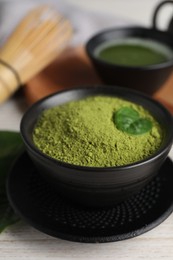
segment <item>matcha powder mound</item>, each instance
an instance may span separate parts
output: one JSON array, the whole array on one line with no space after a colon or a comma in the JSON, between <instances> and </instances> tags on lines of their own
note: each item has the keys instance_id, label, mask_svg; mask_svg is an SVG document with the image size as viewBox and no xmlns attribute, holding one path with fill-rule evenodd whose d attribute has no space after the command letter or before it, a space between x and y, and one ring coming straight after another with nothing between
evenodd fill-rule
<instances>
[{"instance_id":1,"label":"matcha powder mound","mask_svg":"<svg viewBox=\"0 0 173 260\"><path fill-rule=\"evenodd\" d=\"M163 137L163 132L161 127L157 121L153 118L151 114L142 107L138 105L119 98L104 96L95 96L71 102L43 111L35 127L33 134L33 139L36 146L44 153L50 156L61 161L76 165L84 166L105 167L109 167L126 165L146 158L154 153L161 145ZM138 135L134 135L124 132L117 128L113 118L114 113L123 107L128 107L135 110L139 113L140 117L149 119L152 124L152 128L146 133Z\"/></svg>"}]
</instances>

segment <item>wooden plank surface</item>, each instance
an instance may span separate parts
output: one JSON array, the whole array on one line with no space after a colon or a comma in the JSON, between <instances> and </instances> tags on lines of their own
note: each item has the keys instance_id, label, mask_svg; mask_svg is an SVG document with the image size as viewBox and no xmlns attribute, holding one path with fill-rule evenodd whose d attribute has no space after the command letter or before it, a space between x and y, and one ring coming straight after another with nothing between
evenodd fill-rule
<instances>
[{"instance_id":1,"label":"wooden plank surface","mask_svg":"<svg viewBox=\"0 0 173 260\"><path fill-rule=\"evenodd\" d=\"M8 228L0 237L0 260L30 260L63 259L78 260L76 259L85 260L89 259L98 260L104 259L133 260L162 260L160 259L173 260L173 214L169 218L160 225L154 229L138 237L118 242L99 244L86 244L67 241L50 237L38 231L22 222Z\"/></svg>"}]
</instances>

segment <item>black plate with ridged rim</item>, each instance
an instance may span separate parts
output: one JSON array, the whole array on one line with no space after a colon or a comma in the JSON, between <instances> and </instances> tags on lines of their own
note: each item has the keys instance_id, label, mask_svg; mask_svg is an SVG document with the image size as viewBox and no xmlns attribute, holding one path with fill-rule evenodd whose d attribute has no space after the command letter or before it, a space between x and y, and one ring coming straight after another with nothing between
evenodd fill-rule
<instances>
[{"instance_id":1,"label":"black plate with ridged rim","mask_svg":"<svg viewBox=\"0 0 173 260\"><path fill-rule=\"evenodd\" d=\"M24 152L18 159L12 168L9 174L7 184L7 189L8 197L12 206L16 212L22 218L37 229L52 236L72 241L91 243L98 243L118 241L134 237L142 234L152 229L161 223L172 213L173 209L173 162L168 158L163 165L155 178L144 188L137 194L132 196L127 200L113 207L107 208L87 208L72 204L59 196L58 191L53 190L38 173L28 155Z\"/></svg>"}]
</instances>

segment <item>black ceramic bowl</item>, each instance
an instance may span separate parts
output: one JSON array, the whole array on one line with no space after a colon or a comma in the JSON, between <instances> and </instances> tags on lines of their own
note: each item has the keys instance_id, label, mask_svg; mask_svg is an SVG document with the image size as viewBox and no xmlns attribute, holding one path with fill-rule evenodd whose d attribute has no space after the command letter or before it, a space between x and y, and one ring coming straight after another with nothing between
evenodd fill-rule
<instances>
[{"instance_id":1,"label":"black ceramic bowl","mask_svg":"<svg viewBox=\"0 0 173 260\"><path fill-rule=\"evenodd\" d=\"M158 29L152 29L141 27L124 27L122 28L118 28L108 29L97 34L90 38L86 45L86 51L98 74L105 84L122 86L138 90L146 93L150 95L156 92L163 84L167 80L173 69L173 58L163 63L145 66L129 66L114 64L105 61L100 58L95 54L96 48L102 44L105 43L116 40L120 40L131 38L138 38L146 40L152 40L159 43L169 47L173 52L173 37L170 33L157 30Z\"/></svg>"},{"instance_id":2,"label":"black ceramic bowl","mask_svg":"<svg viewBox=\"0 0 173 260\"><path fill-rule=\"evenodd\" d=\"M58 190L63 197L86 206L92 206L97 207L113 205L125 199L131 195L137 192L156 175L158 170L164 161L170 151L173 139L173 129L172 118L168 111L161 105L157 102L142 94L132 90L114 86L99 86L97 87L85 87L59 92L45 98L31 106L27 112L24 115L21 122L21 134L28 153L40 173L54 188ZM147 159L129 165L116 167L90 167L78 166L66 163L53 159L40 151L37 148L34 144L32 137L33 129L40 114L44 110L57 105L87 97L94 95L105 95L123 98L141 105L150 111L150 112L160 123L163 127L165 134L163 142L159 150Z\"/></svg>"}]
</instances>

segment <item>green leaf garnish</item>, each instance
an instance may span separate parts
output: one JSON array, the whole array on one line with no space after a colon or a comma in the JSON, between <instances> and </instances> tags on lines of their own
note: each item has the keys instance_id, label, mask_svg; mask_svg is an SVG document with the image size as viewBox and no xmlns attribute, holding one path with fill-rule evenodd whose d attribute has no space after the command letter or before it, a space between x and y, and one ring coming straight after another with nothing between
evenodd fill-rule
<instances>
[{"instance_id":1,"label":"green leaf garnish","mask_svg":"<svg viewBox=\"0 0 173 260\"><path fill-rule=\"evenodd\" d=\"M2 131L0 131L0 233L8 226L18 221L19 219L14 212L9 203L7 198L6 191L6 182L7 174L13 162L16 157L23 149L23 143L21 139L20 134L16 132Z\"/></svg>"},{"instance_id":2,"label":"green leaf garnish","mask_svg":"<svg viewBox=\"0 0 173 260\"><path fill-rule=\"evenodd\" d=\"M136 135L140 135L145 133L151 130L152 126L152 122L149 119L145 118L141 118L138 112L132 108L128 107L124 107L115 112L113 118L113 119L116 126L119 130L126 132L129 134Z\"/></svg>"}]
</instances>

